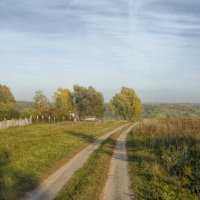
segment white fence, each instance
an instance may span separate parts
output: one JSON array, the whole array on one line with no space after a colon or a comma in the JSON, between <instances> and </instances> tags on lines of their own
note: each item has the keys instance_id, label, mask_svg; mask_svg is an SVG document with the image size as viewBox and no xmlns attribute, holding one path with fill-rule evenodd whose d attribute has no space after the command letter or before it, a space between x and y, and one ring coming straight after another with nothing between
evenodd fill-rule
<instances>
[{"instance_id":1,"label":"white fence","mask_svg":"<svg viewBox=\"0 0 200 200\"><path fill-rule=\"evenodd\" d=\"M0 129L4 129L12 127L23 126L29 125L32 124L32 118L26 119L28 118L22 119L21 118L18 120L13 120L15 119L9 120L4 119L4 121L0 121Z\"/></svg>"}]
</instances>

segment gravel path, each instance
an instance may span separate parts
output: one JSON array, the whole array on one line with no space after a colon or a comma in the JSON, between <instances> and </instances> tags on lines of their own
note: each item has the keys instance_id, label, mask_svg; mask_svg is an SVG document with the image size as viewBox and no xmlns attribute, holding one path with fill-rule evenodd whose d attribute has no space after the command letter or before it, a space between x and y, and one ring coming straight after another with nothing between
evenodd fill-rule
<instances>
[{"instance_id":1,"label":"gravel path","mask_svg":"<svg viewBox=\"0 0 200 200\"><path fill-rule=\"evenodd\" d=\"M102 199L105 200L129 200L134 199L129 189L129 188L128 165L126 147L126 138L128 133L130 132L134 125L133 125L122 133L119 137L114 151L112 161L111 159L111 164L107 181L104 189L102 195Z\"/></svg>"},{"instance_id":2,"label":"gravel path","mask_svg":"<svg viewBox=\"0 0 200 200\"><path fill-rule=\"evenodd\" d=\"M126 125L124 125L112 131L105 134L99 138L92 144L86 147L86 148L76 155L68 162L62 167L57 171L45 180L34 190L26 194L23 200L53 200L57 195L62 188L69 180L73 175L84 163L88 158L93 151L106 139L112 134L118 131L123 129Z\"/></svg>"}]
</instances>

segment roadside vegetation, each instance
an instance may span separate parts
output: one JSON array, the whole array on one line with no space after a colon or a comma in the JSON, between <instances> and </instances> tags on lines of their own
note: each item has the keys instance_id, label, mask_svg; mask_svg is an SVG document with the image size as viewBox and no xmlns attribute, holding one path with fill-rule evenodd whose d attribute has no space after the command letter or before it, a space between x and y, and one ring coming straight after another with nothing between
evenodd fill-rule
<instances>
[{"instance_id":1,"label":"roadside vegetation","mask_svg":"<svg viewBox=\"0 0 200 200\"><path fill-rule=\"evenodd\" d=\"M23 192L31 189L39 183L40 179L44 178L72 157L79 151L92 142L98 137L107 131L119 126L124 122L117 121L106 121L106 122L84 123L86 122L75 123L69 122L58 125L54 124L41 124L24 127L13 128L4 130L0 130L0 199L5 200L9 200L18 199L23 193Z\"/></svg>"},{"instance_id":2,"label":"roadside vegetation","mask_svg":"<svg viewBox=\"0 0 200 200\"><path fill-rule=\"evenodd\" d=\"M112 135L100 145L100 147L93 152L88 160L81 169L76 172L73 177L66 185L60 193L56 199L57 200L99 200L100 198L107 179L108 174L113 152L119 135L123 130L122 130Z\"/></svg>"},{"instance_id":3,"label":"roadside vegetation","mask_svg":"<svg viewBox=\"0 0 200 200\"><path fill-rule=\"evenodd\" d=\"M158 119L144 120L136 127L133 130L129 135L127 139L127 143L129 159L130 172L133 192L138 200L155 200L159 199L166 200L195 200L200 199L200 123L200 117L194 117L183 118L179 117L174 117L172 118L162 118Z\"/></svg>"}]
</instances>

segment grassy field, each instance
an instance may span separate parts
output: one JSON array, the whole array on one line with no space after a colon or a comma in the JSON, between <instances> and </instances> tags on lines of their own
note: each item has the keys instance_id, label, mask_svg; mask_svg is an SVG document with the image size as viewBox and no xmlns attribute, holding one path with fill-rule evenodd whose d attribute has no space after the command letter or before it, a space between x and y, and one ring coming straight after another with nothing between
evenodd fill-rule
<instances>
[{"instance_id":1,"label":"grassy field","mask_svg":"<svg viewBox=\"0 0 200 200\"><path fill-rule=\"evenodd\" d=\"M113 152L117 139L117 138L122 131L118 131L118 132L111 136L100 145L97 150L94 151L88 160L81 169L76 172L74 176L64 188L60 193L56 199L57 200L99 200L101 196L102 191L106 182L110 165L111 160Z\"/></svg>"},{"instance_id":2,"label":"grassy field","mask_svg":"<svg viewBox=\"0 0 200 200\"><path fill-rule=\"evenodd\" d=\"M127 138L127 142L129 158L132 186L136 199L141 200L176 200L195 200L200 199L200 120L199 116L194 118L173 118L145 120L132 131Z\"/></svg>"},{"instance_id":3,"label":"grassy field","mask_svg":"<svg viewBox=\"0 0 200 200\"><path fill-rule=\"evenodd\" d=\"M42 124L3 130L0 130L0 199L13 200L22 195L24 191L31 189L38 184L39 181L60 166L69 159L76 153L92 142L103 133L123 123L121 122L113 122L98 123L68 123L60 125L46 124Z\"/></svg>"}]
</instances>

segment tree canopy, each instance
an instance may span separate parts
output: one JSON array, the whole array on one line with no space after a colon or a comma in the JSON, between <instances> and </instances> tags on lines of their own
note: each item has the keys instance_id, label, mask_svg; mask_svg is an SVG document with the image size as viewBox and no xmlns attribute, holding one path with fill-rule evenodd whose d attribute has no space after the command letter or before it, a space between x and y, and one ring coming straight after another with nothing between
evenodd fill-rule
<instances>
[{"instance_id":1,"label":"tree canopy","mask_svg":"<svg viewBox=\"0 0 200 200\"><path fill-rule=\"evenodd\" d=\"M12 93L9 88L10 87L5 86L7 85L1 85L0 83L0 102L3 103L11 103L16 104L15 98L14 97Z\"/></svg>"},{"instance_id":2,"label":"tree canopy","mask_svg":"<svg viewBox=\"0 0 200 200\"><path fill-rule=\"evenodd\" d=\"M19 114L16 109L16 101L10 89L5 85L1 85L0 83L0 120L4 120L2 119L6 118L8 119L17 117Z\"/></svg>"},{"instance_id":3,"label":"tree canopy","mask_svg":"<svg viewBox=\"0 0 200 200\"><path fill-rule=\"evenodd\" d=\"M139 98L134 90L130 88L124 87L122 87L121 92L115 95L110 102L110 108L113 114L116 116L122 117L122 118L127 120L131 120L135 117L140 117L142 113L143 107L142 109L142 104L140 98Z\"/></svg>"},{"instance_id":4,"label":"tree canopy","mask_svg":"<svg viewBox=\"0 0 200 200\"><path fill-rule=\"evenodd\" d=\"M34 104L35 114L38 115L49 115L50 105L50 104L47 98L43 93L43 91L36 91L36 93L34 99Z\"/></svg>"},{"instance_id":5,"label":"tree canopy","mask_svg":"<svg viewBox=\"0 0 200 200\"><path fill-rule=\"evenodd\" d=\"M59 118L66 117L70 116L69 115L69 112L71 112L73 108L72 99L72 93L67 89L59 88L54 94L54 101L55 107L59 116Z\"/></svg>"},{"instance_id":6,"label":"tree canopy","mask_svg":"<svg viewBox=\"0 0 200 200\"><path fill-rule=\"evenodd\" d=\"M103 117L104 112L105 108L104 103L104 99L102 93L95 90L96 89L90 86L88 88L77 85L75 85L74 88L73 98L75 109L75 111L78 115L80 117L90 116Z\"/></svg>"}]
</instances>

